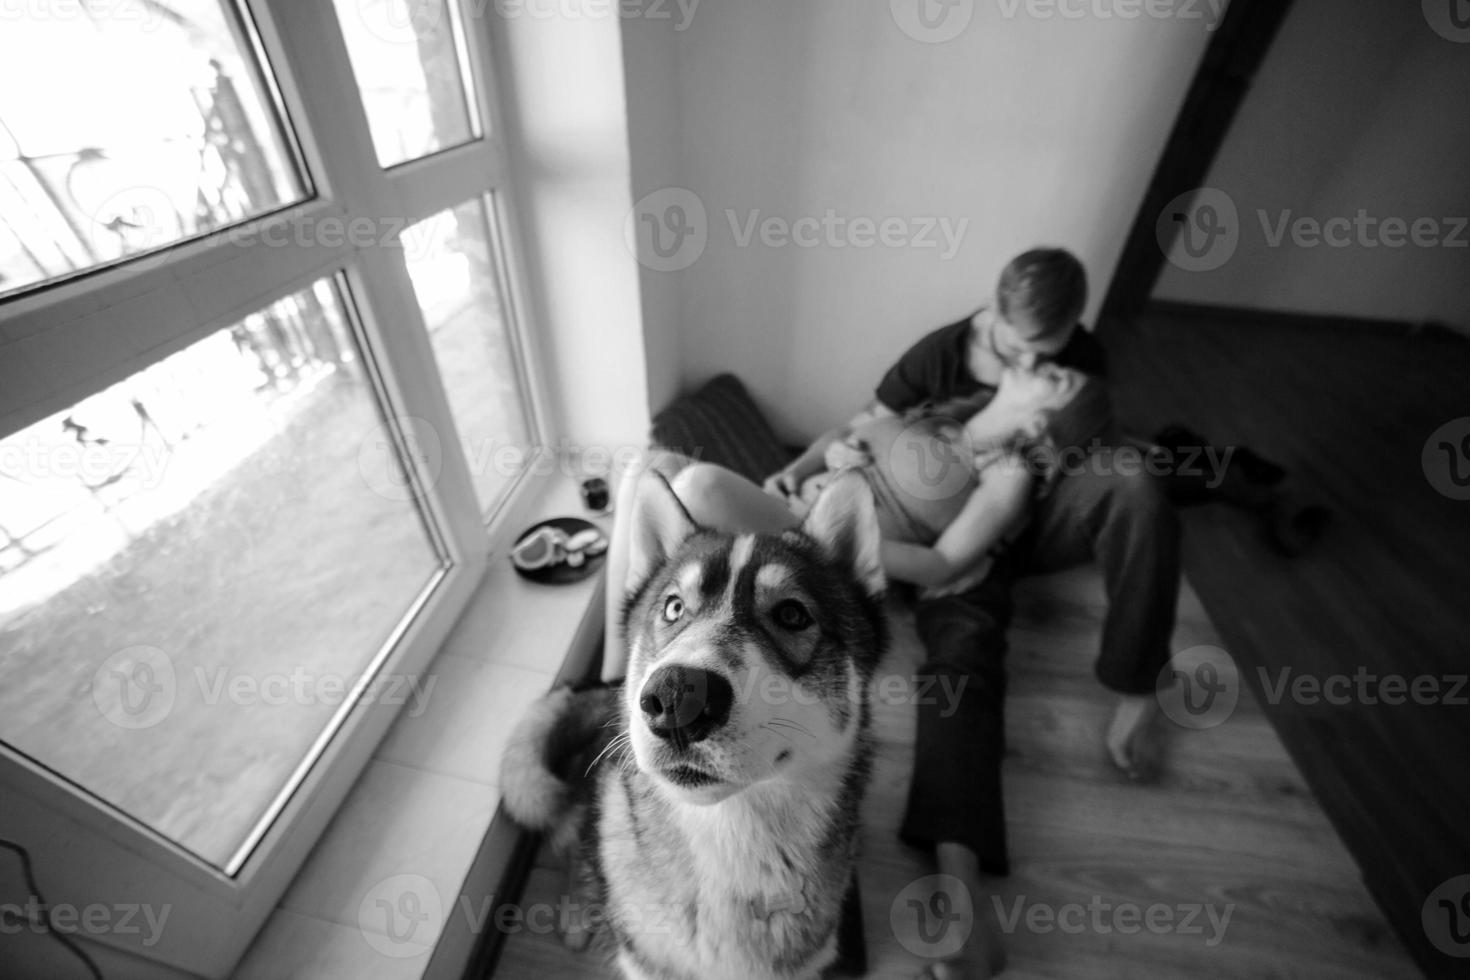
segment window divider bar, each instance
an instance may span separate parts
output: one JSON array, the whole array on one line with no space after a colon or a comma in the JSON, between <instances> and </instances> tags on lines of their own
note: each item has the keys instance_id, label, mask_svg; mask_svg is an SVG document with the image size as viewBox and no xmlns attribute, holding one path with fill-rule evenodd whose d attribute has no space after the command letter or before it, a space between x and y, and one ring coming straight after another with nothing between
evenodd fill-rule
<instances>
[{"instance_id":1,"label":"window divider bar","mask_svg":"<svg viewBox=\"0 0 1470 980\"><path fill-rule=\"evenodd\" d=\"M257 247L283 252L304 241L318 247L322 245L320 228L333 221L345 223L345 211L330 200L311 199L173 245L36 289L32 292L6 300L0 307L0 352L7 342L16 342L149 293L161 292L210 268L232 262L240 252ZM232 270L242 291L264 292L269 286L268 262L256 269L252 265Z\"/></svg>"},{"instance_id":2,"label":"window divider bar","mask_svg":"<svg viewBox=\"0 0 1470 980\"><path fill-rule=\"evenodd\" d=\"M0 347L0 436L19 429L143 367L325 275L346 262L351 250L292 243L272 247L257 241L247 246L227 241L209 242L183 266L164 262L133 272L131 279L94 292L73 296L33 312L39 322L52 321ZM325 208L311 211L318 218L331 213Z\"/></svg>"},{"instance_id":3,"label":"window divider bar","mask_svg":"<svg viewBox=\"0 0 1470 980\"><path fill-rule=\"evenodd\" d=\"M396 166L385 174L402 211L396 217L411 224L477 197L506 183L509 175L498 147L479 140Z\"/></svg>"}]
</instances>

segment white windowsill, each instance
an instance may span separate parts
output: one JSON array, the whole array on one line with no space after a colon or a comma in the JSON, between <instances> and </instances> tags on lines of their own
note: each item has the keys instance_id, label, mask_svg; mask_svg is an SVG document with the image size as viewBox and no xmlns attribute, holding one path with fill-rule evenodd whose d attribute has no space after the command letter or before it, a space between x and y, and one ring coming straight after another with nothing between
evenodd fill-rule
<instances>
[{"instance_id":1,"label":"white windowsill","mask_svg":"<svg viewBox=\"0 0 1470 980\"><path fill-rule=\"evenodd\" d=\"M307 978L314 980L417 980L461 977L482 931L493 926L496 889L510 864L519 833L499 808L498 771L502 747L525 706L563 678L581 675L594 656L602 629L603 574L566 586L543 586L520 579L508 561L505 547L520 529L549 516L583 516L610 534L612 518L587 516L572 478L555 474L530 480L518 493L527 506L513 507L483 582L420 683L434 683L417 714L410 699L234 974L240 980ZM402 916L397 939L389 936L382 901L421 916L411 932Z\"/></svg>"}]
</instances>

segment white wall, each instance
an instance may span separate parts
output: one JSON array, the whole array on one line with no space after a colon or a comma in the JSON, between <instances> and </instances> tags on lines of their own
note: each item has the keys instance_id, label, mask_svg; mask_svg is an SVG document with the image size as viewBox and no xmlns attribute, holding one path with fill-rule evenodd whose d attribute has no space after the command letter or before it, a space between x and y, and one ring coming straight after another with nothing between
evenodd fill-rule
<instances>
[{"instance_id":1,"label":"white wall","mask_svg":"<svg viewBox=\"0 0 1470 980\"><path fill-rule=\"evenodd\" d=\"M648 429L648 404L637 262L623 241L623 222L631 207L628 132L620 26L613 16L547 17L525 15L501 18L496 42L508 91L502 101L517 138L511 141L523 254L533 305L530 321L541 327L537 338L546 374L555 432L575 445L615 448L642 443Z\"/></svg>"},{"instance_id":2,"label":"white wall","mask_svg":"<svg viewBox=\"0 0 1470 980\"><path fill-rule=\"evenodd\" d=\"M662 188L677 186L681 178L679 66L676 24L651 18L624 19L622 36L625 65L628 137L632 169L632 199L637 200ZM654 412L678 395L681 382L678 276L642 265L640 269L644 351L649 403Z\"/></svg>"},{"instance_id":3,"label":"white wall","mask_svg":"<svg viewBox=\"0 0 1470 980\"><path fill-rule=\"evenodd\" d=\"M687 386L725 369L741 374L786 435L807 437L866 402L886 365L924 331L965 314L985 298L1008 257L1037 242L1067 245L1082 257L1092 278L1094 315L1180 103L1210 36L1201 20L1037 17L1023 3L961 2L974 18L957 38L926 44L902 31L889 3L838 0L703 0L683 32L669 23L624 25L629 97L654 90L659 110L634 136L634 184L640 198L651 186L672 185L692 189L707 207L709 242L698 262L680 272L651 272L661 310L646 336L662 345L669 317L677 317L678 381ZM901 218L914 233L924 217L969 225L952 257L935 248L779 248L738 244L725 214L730 208L743 223L755 209L763 216ZM652 42L674 49L650 58Z\"/></svg>"},{"instance_id":4,"label":"white wall","mask_svg":"<svg viewBox=\"0 0 1470 980\"><path fill-rule=\"evenodd\" d=\"M1346 247L1294 245L1290 233L1274 248L1262 228L1261 211L1274 234L1284 210L1322 222L1335 217L1355 218L1361 208L1373 217L1434 218L1470 215L1470 184L1463 173L1470 156L1470 117L1463 100L1470 87L1470 47L1444 39L1430 29L1418 4L1391 0L1297 0L1231 130L1205 184L1228 193L1239 211L1240 239L1233 256L1217 270L1192 273L1167 265L1154 296L1162 299L1287 311L1412 321L1437 320L1470 332L1470 248L1365 246L1354 229ZM1460 229L1459 239L1470 244L1470 229Z\"/></svg>"}]
</instances>

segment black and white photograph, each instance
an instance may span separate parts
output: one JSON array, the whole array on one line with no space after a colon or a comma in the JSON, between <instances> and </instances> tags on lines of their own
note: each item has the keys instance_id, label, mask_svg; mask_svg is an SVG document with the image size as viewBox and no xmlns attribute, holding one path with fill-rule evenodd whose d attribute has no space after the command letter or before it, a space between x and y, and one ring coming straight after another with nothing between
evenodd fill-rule
<instances>
[{"instance_id":1,"label":"black and white photograph","mask_svg":"<svg viewBox=\"0 0 1470 980\"><path fill-rule=\"evenodd\" d=\"M1470 971L1470 0L0 0L0 980L1462 980Z\"/></svg>"}]
</instances>

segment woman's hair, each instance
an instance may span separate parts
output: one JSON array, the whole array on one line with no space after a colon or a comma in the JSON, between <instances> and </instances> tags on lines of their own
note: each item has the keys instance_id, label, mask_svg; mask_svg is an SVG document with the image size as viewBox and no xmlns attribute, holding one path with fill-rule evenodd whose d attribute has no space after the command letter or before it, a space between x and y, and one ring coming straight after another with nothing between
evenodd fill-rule
<instances>
[{"instance_id":1,"label":"woman's hair","mask_svg":"<svg viewBox=\"0 0 1470 980\"><path fill-rule=\"evenodd\" d=\"M1106 440L1111 438L1112 414L1111 400L1105 383L1099 378L1086 377L1064 405L1037 410L1033 429L1054 447L1085 446L1096 439ZM983 388L973 394L940 401L928 401L906 411L903 416L905 422L912 423L930 419L936 427L950 425L962 427L991 402L995 393L991 389ZM1018 433L1016 442L1025 441L1034 433Z\"/></svg>"},{"instance_id":2,"label":"woman's hair","mask_svg":"<svg viewBox=\"0 0 1470 980\"><path fill-rule=\"evenodd\" d=\"M1113 415L1110 395L1106 384L1100 378L1088 377L1066 405L1043 410L1040 414L1045 437L1056 449L1074 446L1084 447L1096 440L1106 442L1112 440Z\"/></svg>"}]
</instances>

